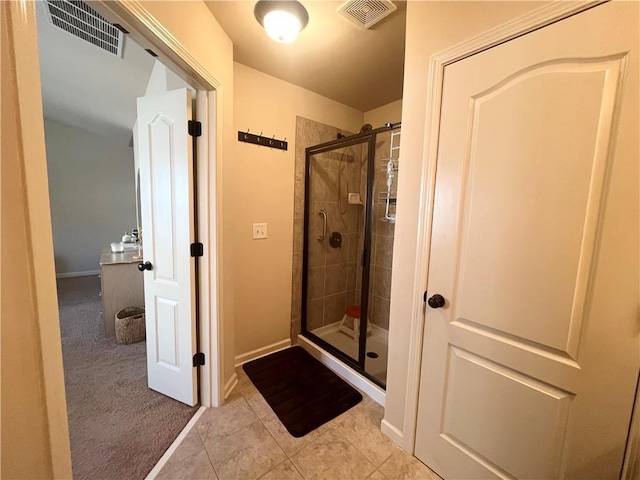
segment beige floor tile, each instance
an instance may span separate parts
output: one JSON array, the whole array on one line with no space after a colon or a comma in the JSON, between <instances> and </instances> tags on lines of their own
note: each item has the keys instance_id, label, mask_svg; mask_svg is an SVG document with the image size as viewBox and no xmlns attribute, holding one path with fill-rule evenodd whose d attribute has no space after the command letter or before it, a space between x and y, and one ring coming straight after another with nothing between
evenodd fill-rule
<instances>
[{"instance_id":1,"label":"beige floor tile","mask_svg":"<svg viewBox=\"0 0 640 480\"><path fill-rule=\"evenodd\" d=\"M264 476L259 479L261 480L303 480L303 478L291 462L292 461L287 460L269 472Z\"/></svg>"},{"instance_id":2,"label":"beige floor tile","mask_svg":"<svg viewBox=\"0 0 640 480\"><path fill-rule=\"evenodd\" d=\"M381 422L384 417L384 407L373 400L369 397L363 394L363 402L360 404L369 412L371 417L375 423L379 426Z\"/></svg>"},{"instance_id":3,"label":"beige floor tile","mask_svg":"<svg viewBox=\"0 0 640 480\"><path fill-rule=\"evenodd\" d=\"M389 480L440 480L439 476L422 463L416 458L397 448L390 458L381 465L379 469Z\"/></svg>"},{"instance_id":4,"label":"beige floor tile","mask_svg":"<svg viewBox=\"0 0 640 480\"><path fill-rule=\"evenodd\" d=\"M379 470L377 470L366 480L387 480L387 477L382 474Z\"/></svg>"},{"instance_id":5,"label":"beige floor tile","mask_svg":"<svg viewBox=\"0 0 640 480\"><path fill-rule=\"evenodd\" d=\"M275 413L272 412L261 419L265 426L288 457L292 456L311 441L315 439L323 432L333 427L328 424L324 425L302 437L293 437L286 429Z\"/></svg>"},{"instance_id":6,"label":"beige floor tile","mask_svg":"<svg viewBox=\"0 0 640 480\"><path fill-rule=\"evenodd\" d=\"M381 432L379 425L379 418L377 412L369 405L365 406L353 408L350 415L346 416L336 423L335 429L342 434L370 461L378 468L397 449L394 443Z\"/></svg>"},{"instance_id":7,"label":"beige floor tile","mask_svg":"<svg viewBox=\"0 0 640 480\"><path fill-rule=\"evenodd\" d=\"M271 412L272 412L271 408L255 386L251 381L242 368L238 368L237 371L239 379L237 388L237 392L242 394L257 416L261 418Z\"/></svg>"},{"instance_id":8,"label":"beige floor tile","mask_svg":"<svg viewBox=\"0 0 640 480\"><path fill-rule=\"evenodd\" d=\"M259 420L244 398L240 393L235 393L227 399L226 403L222 407L216 408L208 408L197 422L196 426L197 430L200 435L205 446L209 443L215 441L216 437L228 435L237 431Z\"/></svg>"},{"instance_id":9,"label":"beige floor tile","mask_svg":"<svg viewBox=\"0 0 640 480\"><path fill-rule=\"evenodd\" d=\"M201 438L196 428L192 428L184 439L180 444L172 455L171 460L179 461L185 458L193 455L203 450L204 448Z\"/></svg>"},{"instance_id":10,"label":"beige floor tile","mask_svg":"<svg viewBox=\"0 0 640 480\"><path fill-rule=\"evenodd\" d=\"M246 388L241 392L247 402L254 412L259 418L263 418L273 412L271 408L264 398L255 387L251 388Z\"/></svg>"},{"instance_id":11,"label":"beige floor tile","mask_svg":"<svg viewBox=\"0 0 640 480\"><path fill-rule=\"evenodd\" d=\"M238 384L235 389L240 392L247 388L251 388L255 389L255 387L247 375L244 371L242 367L235 369L238 376Z\"/></svg>"},{"instance_id":12,"label":"beige floor tile","mask_svg":"<svg viewBox=\"0 0 640 480\"><path fill-rule=\"evenodd\" d=\"M358 405L303 437L297 438L291 436L242 369L238 369L238 385L223 407L207 409L196 425L178 448L161 473L158 479L205 478L235 479L294 480L338 479L351 480L424 479L439 480L437 476L416 459L397 448L379 431L384 409L365 394Z\"/></svg>"},{"instance_id":13,"label":"beige floor tile","mask_svg":"<svg viewBox=\"0 0 640 480\"><path fill-rule=\"evenodd\" d=\"M206 451L203 448L200 452L176 462L173 456L163 468L156 478L158 480L214 480L218 479Z\"/></svg>"},{"instance_id":14,"label":"beige floor tile","mask_svg":"<svg viewBox=\"0 0 640 480\"><path fill-rule=\"evenodd\" d=\"M216 442L210 444L204 443L220 479L256 479L268 472L287 458L268 431L261 422L257 421L249 426L232 434L222 437L218 437Z\"/></svg>"},{"instance_id":15,"label":"beige floor tile","mask_svg":"<svg viewBox=\"0 0 640 480\"><path fill-rule=\"evenodd\" d=\"M375 471L374 465L370 462L342 435L332 429L323 433L317 438L304 447L290 459L306 480L319 480L323 479L332 480L337 479L364 480Z\"/></svg>"}]
</instances>

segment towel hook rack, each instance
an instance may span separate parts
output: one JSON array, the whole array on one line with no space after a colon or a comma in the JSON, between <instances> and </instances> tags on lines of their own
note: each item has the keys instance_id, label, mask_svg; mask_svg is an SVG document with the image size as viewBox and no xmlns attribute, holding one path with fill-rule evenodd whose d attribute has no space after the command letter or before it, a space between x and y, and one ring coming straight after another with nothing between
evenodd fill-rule
<instances>
[{"instance_id":1,"label":"towel hook rack","mask_svg":"<svg viewBox=\"0 0 640 480\"><path fill-rule=\"evenodd\" d=\"M248 143L269 147L282 150L288 150L288 143L286 139L282 140L276 139L275 134L271 138L265 137L261 134L264 132L260 132L260 135L251 134L248 128L246 132L238 131L238 141Z\"/></svg>"}]
</instances>

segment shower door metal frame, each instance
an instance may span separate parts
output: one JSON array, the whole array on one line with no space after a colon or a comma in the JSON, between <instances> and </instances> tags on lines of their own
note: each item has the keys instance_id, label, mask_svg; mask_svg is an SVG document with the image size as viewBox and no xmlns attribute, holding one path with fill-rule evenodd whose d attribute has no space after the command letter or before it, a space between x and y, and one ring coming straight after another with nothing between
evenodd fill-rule
<instances>
[{"instance_id":1,"label":"shower door metal frame","mask_svg":"<svg viewBox=\"0 0 640 480\"><path fill-rule=\"evenodd\" d=\"M371 254L373 232L374 208L375 152L377 134L391 131L400 126L400 122L393 124L389 123L382 127L367 132L346 137L306 148L305 153L305 179L303 245L302 291L301 320L302 334L309 339L332 354L381 387L386 389L386 384L365 371L368 310L370 272ZM310 236L308 232L309 227L310 177L310 160L311 156L340 148L344 148L360 144L367 144L367 179L365 223L364 229L363 256L360 309L360 323L358 345L358 358L354 359L339 349L308 330L306 325L307 317L307 286L309 244Z\"/></svg>"}]
</instances>

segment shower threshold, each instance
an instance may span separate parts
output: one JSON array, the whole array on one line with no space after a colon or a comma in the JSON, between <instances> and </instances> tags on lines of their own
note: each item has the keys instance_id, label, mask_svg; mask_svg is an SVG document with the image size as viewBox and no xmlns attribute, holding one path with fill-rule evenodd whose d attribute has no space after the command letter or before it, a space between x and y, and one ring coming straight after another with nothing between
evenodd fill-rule
<instances>
[{"instance_id":1,"label":"shower threshold","mask_svg":"<svg viewBox=\"0 0 640 480\"><path fill-rule=\"evenodd\" d=\"M303 333L298 335L298 344L326 366L354 387L364 393L381 406L385 406L386 393L384 389L362 373L356 370L334 354L317 344Z\"/></svg>"},{"instance_id":2,"label":"shower threshold","mask_svg":"<svg viewBox=\"0 0 640 480\"><path fill-rule=\"evenodd\" d=\"M386 384L388 351L388 331L374 324L371 324L371 333L367 338L366 349L367 357L365 361L365 372L369 375ZM339 321L310 331L310 332L323 340L355 360L358 358L358 342L348 335L338 330L342 322Z\"/></svg>"}]
</instances>

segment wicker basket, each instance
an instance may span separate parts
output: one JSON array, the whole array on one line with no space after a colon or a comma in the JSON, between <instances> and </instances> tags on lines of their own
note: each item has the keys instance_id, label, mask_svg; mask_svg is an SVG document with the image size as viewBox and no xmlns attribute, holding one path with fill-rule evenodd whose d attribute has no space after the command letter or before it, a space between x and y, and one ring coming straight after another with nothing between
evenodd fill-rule
<instances>
[{"instance_id":1,"label":"wicker basket","mask_svg":"<svg viewBox=\"0 0 640 480\"><path fill-rule=\"evenodd\" d=\"M146 337L145 326L145 307L133 306L122 308L115 314L115 333L117 342L121 344L130 344L144 341Z\"/></svg>"}]
</instances>

